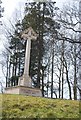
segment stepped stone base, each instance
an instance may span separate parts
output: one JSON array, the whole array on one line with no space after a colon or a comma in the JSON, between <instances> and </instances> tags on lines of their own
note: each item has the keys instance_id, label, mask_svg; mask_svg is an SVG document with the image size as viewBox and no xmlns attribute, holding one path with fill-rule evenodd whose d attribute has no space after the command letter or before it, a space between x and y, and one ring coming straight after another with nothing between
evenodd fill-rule
<instances>
[{"instance_id":1,"label":"stepped stone base","mask_svg":"<svg viewBox=\"0 0 81 120\"><path fill-rule=\"evenodd\" d=\"M11 87L5 88L5 93L8 94L19 94L24 95L35 96L42 97L42 93L40 89L36 88L34 88L23 86L13 86L15 87Z\"/></svg>"}]
</instances>

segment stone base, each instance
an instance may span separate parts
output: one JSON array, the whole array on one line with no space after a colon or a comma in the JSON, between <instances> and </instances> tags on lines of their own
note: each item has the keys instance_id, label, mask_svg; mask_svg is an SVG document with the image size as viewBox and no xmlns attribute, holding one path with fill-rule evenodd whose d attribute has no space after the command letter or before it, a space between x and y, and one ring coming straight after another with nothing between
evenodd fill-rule
<instances>
[{"instance_id":1,"label":"stone base","mask_svg":"<svg viewBox=\"0 0 81 120\"><path fill-rule=\"evenodd\" d=\"M11 87L5 88L5 93L8 94L19 94L24 95L35 96L42 97L42 93L40 89L36 88L32 88L24 86L13 86L15 87Z\"/></svg>"},{"instance_id":2,"label":"stone base","mask_svg":"<svg viewBox=\"0 0 81 120\"><path fill-rule=\"evenodd\" d=\"M21 86L32 87L32 81L30 77L30 76L24 74L23 76L19 77L18 84L18 86Z\"/></svg>"}]
</instances>

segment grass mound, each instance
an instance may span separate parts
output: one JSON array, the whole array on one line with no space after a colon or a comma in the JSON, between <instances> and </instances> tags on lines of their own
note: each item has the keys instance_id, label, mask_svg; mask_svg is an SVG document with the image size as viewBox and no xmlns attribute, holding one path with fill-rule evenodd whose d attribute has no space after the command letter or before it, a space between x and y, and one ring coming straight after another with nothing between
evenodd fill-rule
<instances>
[{"instance_id":1,"label":"grass mound","mask_svg":"<svg viewBox=\"0 0 81 120\"><path fill-rule=\"evenodd\" d=\"M2 94L4 95L0 95L0 99L2 99L2 117L5 118L74 118L79 119L79 101L68 100L54 99L43 98L37 97L28 96L18 95L14 95Z\"/></svg>"}]
</instances>

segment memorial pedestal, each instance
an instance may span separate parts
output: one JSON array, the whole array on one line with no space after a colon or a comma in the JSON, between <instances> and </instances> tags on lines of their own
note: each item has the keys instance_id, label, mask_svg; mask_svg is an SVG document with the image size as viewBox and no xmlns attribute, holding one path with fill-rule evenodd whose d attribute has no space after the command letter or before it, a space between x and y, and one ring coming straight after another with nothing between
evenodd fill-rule
<instances>
[{"instance_id":1,"label":"memorial pedestal","mask_svg":"<svg viewBox=\"0 0 81 120\"><path fill-rule=\"evenodd\" d=\"M5 88L5 93L8 94L19 94L24 95L35 96L42 97L42 93L40 89L36 88L34 88L23 86L13 86L15 87L11 87Z\"/></svg>"},{"instance_id":2,"label":"memorial pedestal","mask_svg":"<svg viewBox=\"0 0 81 120\"><path fill-rule=\"evenodd\" d=\"M32 81L30 77L31 76L25 75L21 76L23 77L19 77L18 86L14 86L5 88L5 93L8 94L19 94L23 95L36 96L42 97L42 91L38 88L32 88Z\"/></svg>"}]
</instances>

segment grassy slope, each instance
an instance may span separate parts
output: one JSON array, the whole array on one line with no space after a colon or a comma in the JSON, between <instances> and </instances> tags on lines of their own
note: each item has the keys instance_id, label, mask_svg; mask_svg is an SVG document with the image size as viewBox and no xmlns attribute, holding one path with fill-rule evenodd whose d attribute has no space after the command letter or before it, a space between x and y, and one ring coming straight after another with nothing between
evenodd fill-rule
<instances>
[{"instance_id":1,"label":"grassy slope","mask_svg":"<svg viewBox=\"0 0 81 120\"><path fill-rule=\"evenodd\" d=\"M79 102L77 101L66 100L54 99L41 98L37 97L26 96L20 95L11 95L3 94L5 95L0 95L0 100L2 97L2 111L3 117L8 118L17 118L15 117L20 118L79 118Z\"/></svg>"}]
</instances>

